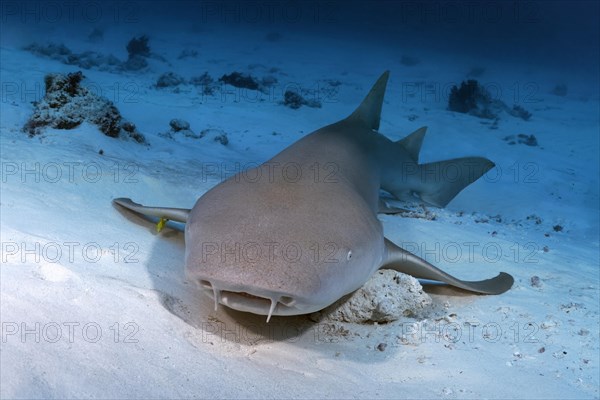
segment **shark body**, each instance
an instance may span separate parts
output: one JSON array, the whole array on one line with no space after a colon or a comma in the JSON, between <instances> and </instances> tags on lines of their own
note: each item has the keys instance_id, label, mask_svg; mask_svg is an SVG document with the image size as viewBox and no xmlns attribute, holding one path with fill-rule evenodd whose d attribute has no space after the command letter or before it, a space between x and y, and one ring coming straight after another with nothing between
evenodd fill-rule
<instances>
[{"instance_id":1,"label":"shark body","mask_svg":"<svg viewBox=\"0 0 600 400\"><path fill-rule=\"evenodd\" d=\"M113 202L138 213L185 222L185 269L188 279L197 283L215 302L234 309L268 316L305 314L320 310L361 287L375 271L381 268L393 269L424 279L439 281L476 293L499 294L512 287L513 278L504 272L489 280L471 282L460 280L444 272L417 256L402 249L384 237L382 226L376 215L380 212L394 213L398 211L380 199L380 188L401 200L418 198L431 205L444 207L463 189L495 166L492 162L483 157L470 157L425 164L418 164L418 155L425 132L424 127L395 143L378 132L383 99L389 73L384 72L359 107L348 117L305 136L263 164L223 181L201 196L191 210L141 206L123 197Z\"/></svg>"}]
</instances>

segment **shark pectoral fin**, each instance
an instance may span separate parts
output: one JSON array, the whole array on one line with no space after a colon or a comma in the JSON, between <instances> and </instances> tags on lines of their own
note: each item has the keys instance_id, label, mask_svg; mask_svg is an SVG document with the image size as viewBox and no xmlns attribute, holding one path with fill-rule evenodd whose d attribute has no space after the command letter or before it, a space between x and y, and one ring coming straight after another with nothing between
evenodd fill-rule
<instances>
[{"instance_id":1,"label":"shark pectoral fin","mask_svg":"<svg viewBox=\"0 0 600 400\"><path fill-rule=\"evenodd\" d=\"M483 157L467 157L419 165L419 171L421 183L420 188L415 191L423 201L438 207L444 207L461 191L469 185L474 182L496 165L493 162Z\"/></svg>"},{"instance_id":2,"label":"shark pectoral fin","mask_svg":"<svg viewBox=\"0 0 600 400\"><path fill-rule=\"evenodd\" d=\"M419 257L401 248L385 238L386 252L387 257L380 269L392 269L419 278L440 281L459 288L470 291L483 294L500 294L505 292L512 287L514 280L512 276L503 272L494 278L478 281L464 281L456 278L441 270Z\"/></svg>"},{"instance_id":3,"label":"shark pectoral fin","mask_svg":"<svg viewBox=\"0 0 600 400\"><path fill-rule=\"evenodd\" d=\"M170 220L183 223L187 221L190 211L189 209L178 208L152 207L144 206L134 202L128 198L118 198L113 200L113 204L116 204L136 213L148 216L158 217L162 220Z\"/></svg>"}]
</instances>

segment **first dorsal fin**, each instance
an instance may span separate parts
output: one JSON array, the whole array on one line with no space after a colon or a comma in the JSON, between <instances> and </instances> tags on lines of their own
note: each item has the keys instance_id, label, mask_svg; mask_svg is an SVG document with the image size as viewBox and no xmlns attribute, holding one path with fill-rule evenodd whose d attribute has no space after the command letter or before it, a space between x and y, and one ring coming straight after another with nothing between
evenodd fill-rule
<instances>
[{"instance_id":1,"label":"first dorsal fin","mask_svg":"<svg viewBox=\"0 0 600 400\"><path fill-rule=\"evenodd\" d=\"M418 129L409 135L402 139L396 142L405 148L415 162L418 162L419 154L423 141L427 128L426 126L425 126Z\"/></svg>"},{"instance_id":2,"label":"first dorsal fin","mask_svg":"<svg viewBox=\"0 0 600 400\"><path fill-rule=\"evenodd\" d=\"M381 111L386 87L389 76L389 71L385 71L376 82L365 98L356 110L352 113L348 119L354 119L366 124L370 129L377 130L379 129Z\"/></svg>"}]
</instances>

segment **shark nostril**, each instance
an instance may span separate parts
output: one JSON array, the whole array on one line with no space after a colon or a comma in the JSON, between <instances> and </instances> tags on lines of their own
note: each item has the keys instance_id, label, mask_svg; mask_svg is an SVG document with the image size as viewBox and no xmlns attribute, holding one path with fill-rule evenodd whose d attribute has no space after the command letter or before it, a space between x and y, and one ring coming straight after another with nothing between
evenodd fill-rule
<instances>
[{"instance_id":1,"label":"shark nostril","mask_svg":"<svg viewBox=\"0 0 600 400\"><path fill-rule=\"evenodd\" d=\"M292 306L295 302L295 301L292 297L286 296L282 296L281 298L280 296L279 302L284 305L290 307L288 306Z\"/></svg>"},{"instance_id":2,"label":"shark nostril","mask_svg":"<svg viewBox=\"0 0 600 400\"><path fill-rule=\"evenodd\" d=\"M209 281L205 280L200 280L199 283L200 286L206 289L208 289L212 290L212 285Z\"/></svg>"}]
</instances>

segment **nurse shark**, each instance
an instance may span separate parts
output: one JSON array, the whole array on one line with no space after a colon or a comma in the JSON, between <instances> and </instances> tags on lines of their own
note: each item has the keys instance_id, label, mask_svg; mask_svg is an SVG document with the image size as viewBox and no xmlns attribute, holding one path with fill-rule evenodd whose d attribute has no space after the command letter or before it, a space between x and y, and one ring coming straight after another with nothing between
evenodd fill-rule
<instances>
[{"instance_id":1,"label":"nurse shark","mask_svg":"<svg viewBox=\"0 0 600 400\"><path fill-rule=\"evenodd\" d=\"M377 269L392 269L423 279L439 281L469 291L482 294L501 294L512 287L513 277L503 272L493 278L479 281L463 281L443 271L385 238L377 213L394 213L399 211L380 198L382 190L399 200L419 200L433 206L444 207L463 189L495 166L491 161L482 157L467 157L419 165L418 157L426 129L422 128L398 141L393 141L378 132L384 95L389 75L387 70L377 81L359 107L346 118L308 134L261 165L230 177L212 188L199 198L191 210L178 208L146 207L126 198L113 199L114 203L141 214L185 223L185 275L214 300L216 310L219 304L238 310L267 316L267 323L272 315L295 315L311 313L322 309L361 287ZM445 175L440 171L453 171Z\"/></svg>"}]
</instances>

